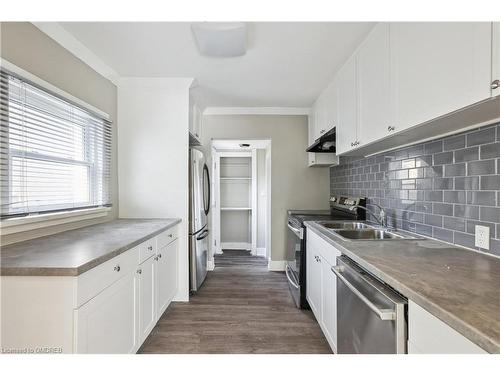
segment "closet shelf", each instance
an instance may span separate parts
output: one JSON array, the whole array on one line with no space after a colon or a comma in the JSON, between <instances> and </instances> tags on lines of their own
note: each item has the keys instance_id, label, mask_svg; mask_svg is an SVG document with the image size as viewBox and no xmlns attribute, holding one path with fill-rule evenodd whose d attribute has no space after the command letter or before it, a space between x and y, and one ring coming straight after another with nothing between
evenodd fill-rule
<instances>
[{"instance_id":1,"label":"closet shelf","mask_svg":"<svg viewBox=\"0 0 500 375\"><path fill-rule=\"evenodd\" d=\"M221 207L220 210L223 211L245 211L252 210L252 208L250 207Z\"/></svg>"},{"instance_id":2,"label":"closet shelf","mask_svg":"<svg viewBox=\"0 0 500 375\"><path fill-rule=\"evenodd\" d=\"M220 177L220 180L250 180L253 178L249 177Z\"/></svg>"}]
</instances>

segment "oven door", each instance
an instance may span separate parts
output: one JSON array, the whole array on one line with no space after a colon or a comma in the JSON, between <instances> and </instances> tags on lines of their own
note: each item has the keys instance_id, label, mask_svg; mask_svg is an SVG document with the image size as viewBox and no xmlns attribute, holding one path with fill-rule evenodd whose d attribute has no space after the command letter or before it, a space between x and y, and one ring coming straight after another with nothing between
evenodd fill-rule
<instances>
[{"instance_id":1,"label":"oven door","mask_svg":"<svg viewBox=\"0 0 500 375\"><path fill-rule=\"evenodd\" d=\"M286 274L290 290L293 298L297 306L300 307L301 302L300 281L300 273L301 253L303 242L303 228L297 228L292 222L288 221L287 240L287 251Z\"/></svg>"}]
</instances>

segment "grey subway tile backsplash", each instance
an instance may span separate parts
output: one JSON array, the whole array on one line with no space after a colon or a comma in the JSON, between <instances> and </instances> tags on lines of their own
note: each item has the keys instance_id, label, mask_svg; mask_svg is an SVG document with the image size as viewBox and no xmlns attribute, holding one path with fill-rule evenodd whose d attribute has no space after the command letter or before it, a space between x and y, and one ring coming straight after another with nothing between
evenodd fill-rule
<instances>
[{"instance_id":1,"label":"grey subway tile backsplash","mask_svg":"<svg viewBox=\"0 0 500 375\"><path fill-rule=\"evenodd\" d=\"M469 162L467 164L467 175L471 176L476 175L488 175L495 174L496 172L496 161L494 160L485 160L481 161L477 161Z\"/></svg>"},{"instance_id":2,"label":"grey subway tile backsplash","mask_svg":"<svg viewBox=\"0 0 500 375\"><path fill-rule=\"evenodd\" d=\"M462 162L472 161L480 159L479 158L479 147L473 147L464 149L454 151L454 159L455 163Z\"/></svg>"},{"instance_id":3,"label":"grey subway tile backsplash","mask_svg":"<svg viewBox=\"0 0 500 375\"><path fill-rule=\"evenodd\" d=\"M487 159L496 158L500 157L500 142L495 142L497 143L486 144L488 145L483 145L480 147L480 151L481 159Z\"/></svg>"},{"instance_id":4,"label":"grey subway tile backsplash","mask_svg":"<svg viewBox=\"0 0 500 375\"><path fill-rule=\"evenodd\" d=\"M490 253L500 255L500 123L436 140L407 147L366 158L352 157L341 157L339 166L330 167L330 195L367 196L369 205L375 202L386 208L390 225L448 242L475 249L474 238L475 225L485 225L490 227Z\"/></svg>"},{"instance_id":5,"label":"grey subway tile backsplash","mask_svg":"<svg viewBox=\"0 0 500 375\"><path fill-rule=\"evenodd\" d=\"M446 151L460 149L465 148L466 142L466 140L465 135L461 134L463 135L453 136L443 140L443 150Z\"/></svg>"},{"instance_id":6,"label":"grey subway tile backsplash","mask_svg":"<svg viewBox=\"0 0 500 375\"><path fill-rule=\"evenodd\" d=\"M495 127L488 127L486 128L481 130L475 131L470 132L466 137L467 141L467 147L484 144L491 143L493 139L494 140L496 135L496 131Z\"/></svg>"}]
</instances>

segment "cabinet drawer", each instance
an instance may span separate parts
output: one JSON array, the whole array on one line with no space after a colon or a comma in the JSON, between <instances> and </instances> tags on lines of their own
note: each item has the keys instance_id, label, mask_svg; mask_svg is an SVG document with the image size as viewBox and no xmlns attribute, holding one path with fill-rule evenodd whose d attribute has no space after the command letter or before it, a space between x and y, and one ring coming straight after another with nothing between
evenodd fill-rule
<instances>
[{"instance_id":1,"label":"cabinet drawer","mask_svg":"<svg viewBox=\"0 0 500 375\"><path fill-rule=\"evenodd\" d=\"M157 249L156 248L157 243L156 238L152 238L148 240L137 246L139 249L139 263L143 263L144 261L148 259L155 254Z\"/></svg>"},{"instance_id":2,"label":"cabinet drawer","mask_svg":"<svg viewBox=\"0 0 500 375\"><path fill-rule=\"evenodd\" d=\"M125 275L135 271L138 265L139 254L141 245L127 251L78 276L77 280L76 303L77 308L94 297L106 288Z\"/></svg>"},{"instance_id":3,"label":"cabinet drawer","mask_svg":"<svg viewBox=\"0 0 500 375\"><path fill-rule=\"evenodd\" d=\"M341 252L337 250L334 246L328 243L320 237L315 233L308 229L307 232L307 248L311 247L315 249L330 265L336 265L336 257L341 255Z\"/></svg>"},{"instance_id":4,"label":"cabinet drawer","mask_svg":"<svg viewBox=\"0 0 500 375\"><path fill-rule=\"evenodd\" d=\"M160 249L167 245L173 241L178 238L178 225L173 226L175 227L170 228L156 236L156 243L157 249Z\"/></svg>"},{"instance_id":5,"label":"cabinet drawer","mask_svg":"<svg viewBox=\"0 0 500 375\"><path fill-rule=\"evenodd\" d=\"M409 322L409 341L412 347L422 354L476 354L486 353L485 351L436 317L428 312L424 309L410 300L408 316Z\"/></svg>"}]
</instances>

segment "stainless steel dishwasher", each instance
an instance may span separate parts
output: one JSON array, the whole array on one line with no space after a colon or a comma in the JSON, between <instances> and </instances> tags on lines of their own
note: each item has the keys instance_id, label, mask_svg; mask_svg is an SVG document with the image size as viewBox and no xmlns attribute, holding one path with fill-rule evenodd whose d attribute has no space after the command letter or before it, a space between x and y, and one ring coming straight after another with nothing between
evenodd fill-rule
<instances>
[{"instance_id":1,"label":"stainless steel dishwasher","mask_svg":"<svg viewBox=\"0 0 500 375\"><path fill-rule=\"evenodd\" d=\"M337 350L339 354L359 353L378 354L406 353L407 341L407 300L392 289L358 266L355 262L345 256L337 257L337 266L331 268L337 278Z\"/></svg>"}]
</instances>

